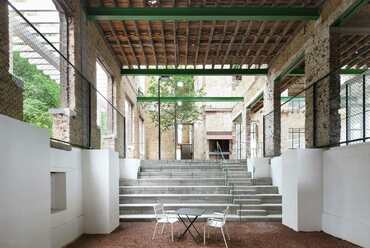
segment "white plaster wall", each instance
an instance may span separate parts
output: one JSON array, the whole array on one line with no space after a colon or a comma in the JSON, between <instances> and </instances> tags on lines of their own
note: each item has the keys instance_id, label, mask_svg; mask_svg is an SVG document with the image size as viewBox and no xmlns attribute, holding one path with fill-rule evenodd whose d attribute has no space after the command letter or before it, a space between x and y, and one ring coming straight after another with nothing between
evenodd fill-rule
<instances>
[{"instance_id":1,"label":"white plaster wall","mask_svg":"<svg viewBox=\"0 0 370 248\"><path fill-rule=\"evenodd\" d=\"M52 247L58 248L70 243L83 234L83 217L82 194L82 169L81 165L82 161L82 153L80 149L73 148L72 151L66 151L50 148L50 171L55 172L66 172L66 199L67 205L66 210L61 211L51 214L51 243Z\"/></svg>"},{"instance_id":2,"label":"white plaster wall","mask_svg":"<svg viewBox=\"0 0 370 248\"><path fill-rule=\"evenodd\" d=\"M282 159L279 155L279 157L275 157L271 159L271 165L270 172L272 180L272 183L273 185L278 187L280 193L282 189Z\"/></svg>"},{"instance_id":3,"label":"white plaster wall","mask_svg":"<svg viewBox=\"0 0 370 248\"><path fill-rule=\"evenodd\" d=\"M298 149L286 151L282 155L282 206L283 210L282 219L283 224L297 231L321 231L322 194L322 150L318 149Z\"/></svg>"},{"instance_id":4,"label":"white plaster wall","mask_svg":"<svg viewBox=\"0 0 370 248\"><path fill-rule=\"evenodd\" d=\"M248 170L253 173L252 174L253 178L263 178L270 177L270 160L267 158L251 158L253 159L248 159Z\"/></svg>"},{"instance_id":5,"label":"white plaster wall","mask_svg":"<svg viewBox=\"0 0 370 248\"><path fill-rule=\"evenodd\" d=\"M349 241L364 247L370 247L370 163L370 144L360 144L346 147L333 148L323 153L323 161L324 165L323 172L323 200L322 227L323 231L335 236Z\"/></svg>"},{"instance_id":6,"label":"white plaster wall","mask_svg":"<svg viewBox=\"0 0 370 248\"><path fill-rule=\"evenodd\" d=\"M85 150L83 153L82 163L83 179L83 198L84 220L84 227L85 233L92 234L104 234L112 232L119 224L119 197L118 193L119 185L119 168L118 153L108 150Z\"/></svg>"},{"instance_id":7,"label":"white plaster wall","mask_svg":"<svg viewBox=\"0 0 370 248\"><path fill-rule=\"evenodd\" d=\"M50 241L50 209L51 208L50 195L49 141L47 130L33 127L31 125L0 115L0 213L0 248L48 248L51 246Z\"/></svg>"},{"instance_id":8,"label":"white plaster wall","mask_svg":"<svg viewBox=\"0 0 370 248\"><path fill-rule=\"evenodd\" d=\"M299 191L298 195L299 223L299 231L321 231L321 217L320 213L322 212L322 189L323 191L322 180L323 180L322 175L323 166L322 159L322 149L297 149L298 155L298 159L297 164L300 168L299 173Z\"/></svg>"},{"instance_id":9,"label":"white plaster wall","mask_svg":"<svg viewBox=\"0 0 370 248\"><path fill-rule=\"evenodd\" d=\"M119 159L120 174L120 178L131 179L137 179L139 169L141 160L137 159Z\"/></svg>"},{"instance_id":10,"label":"white plaster wall","mask_svg":"<svg viewBox=\"0 0 370 248\"><path fill-rule=\"evenodd\" d=\"M298 230L298 189L297 164L296 166L297 158L297 153L293 150L289 150L281 155L282 167L282 188L281 192L282 196L282 223L287 226L295 230Z\"/></svg>"}]
</instances>

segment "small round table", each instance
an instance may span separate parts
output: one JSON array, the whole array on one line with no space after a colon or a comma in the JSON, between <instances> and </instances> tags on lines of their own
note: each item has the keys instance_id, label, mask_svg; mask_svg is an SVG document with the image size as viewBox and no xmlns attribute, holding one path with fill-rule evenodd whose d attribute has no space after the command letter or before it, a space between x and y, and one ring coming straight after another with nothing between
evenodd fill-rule
<instances>
[{"instance_id":1,"label":"small round table","mask_svg":"<svg viewBox=\"0 0 370 248\"><path fill-rule=\"evenodd\" d=\"M194 225L195 221L197 220L199 216L203 215L206 211L205 209L191 208L181 208L176 211L176 213L182 223L183 223L186 228L184 232L178 237L178 239L182 239L187 232L189 232L195 242L197 242L197 238L201 237L201 235ZM196 236L192 233L190 229L191 227L195 230L197 234ZM186 218L183 217L185 216Z\"/></svg>"}]
</instances>

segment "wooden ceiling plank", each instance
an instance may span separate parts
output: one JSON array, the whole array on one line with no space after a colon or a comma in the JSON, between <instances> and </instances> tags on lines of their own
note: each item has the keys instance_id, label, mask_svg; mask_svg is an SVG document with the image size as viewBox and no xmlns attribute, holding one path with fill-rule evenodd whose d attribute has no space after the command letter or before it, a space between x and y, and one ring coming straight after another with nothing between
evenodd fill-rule
<instances>
[{"instance_id":1,"label":"wooden ceiling plank","mask_svg":"<svg viewBox=\"0 0 370 248\"><path fill-rule=\"evenodd\" d=\"M234 42L236 38L240 28L241 24L241 23L242 22L238 21L234 32L232 37L229 43L225 54L222 62L222 68L224 68L225 63L228 58L228 56L230 52Z\"/></svg>"},{"instance_id":2,"label":"wooden ceiling plank","mask_svg":"<svg viewBox=\"0 0 370 248\"><path fill-rule=\"evenodd\" d=\"M150 35L149 39L151 44L151 47L154 55L155 65L156 63L156 68L158 68L158 64L159 64L156 50L153 40L153 35L152 30L151 23L150 21L146 22L148 23L148 27L149 37Z\"/></svg>"},{"instance_id":3,"label":"wooden ceiling plank","mask_svg":"<svg viewBox=\"0 0 370 248\"><path fill-rule=\"evenodd\" d=\"M200 45L200 38L201 40L202 30L203 23L201 20L198 33L197 44L195 56L194 63L194 67L195 69L198 64L198 60Z\"/></svg>"},{"instance_id":4,"label":"wooden ceiling plank","mask_svg":"<svg viewBox=\"0 0 370 248\"><path fill-rule=\"evenodd\" d=\"M128 59L127 55L124 51L124 50L120 44L118 37L114 28L113 29L112 21L109 21L108 24L110 30L114 38L116 43L119 48L121 55L121 56L123 59L123 60L121 59L120 60L122 65L125 64L130 68L131 68L131 65ZM102 1L100 0L99 3L101 5L103 5ZM112 46L111 47L114 54L115 52ZM120 58L120 56L118 56L119 58ZM122 61L124 60L124 62Z\"/></svg>"}]
</instances>

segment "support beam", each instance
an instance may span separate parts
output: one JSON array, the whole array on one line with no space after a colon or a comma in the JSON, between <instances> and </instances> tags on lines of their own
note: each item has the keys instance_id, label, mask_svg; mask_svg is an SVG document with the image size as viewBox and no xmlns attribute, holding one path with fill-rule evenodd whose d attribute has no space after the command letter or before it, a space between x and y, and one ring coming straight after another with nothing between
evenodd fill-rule
<instances>
[{"instance_id":1,"label":"support beam","mask_svg":"<svg viewBox=\"0 0 370 248\"><path fill-rule=\"evenodd\" d=\"M170 75L168 76L177 75L204 75L211 76L244 75L254 76L263 75L267 75L269 69L122 69L121 72L122 75L147 75L145 76L153 75L151 76L159 75L157 76L164 75Z\"/></svg>"},{"instance_id":2,"label":"support beam","mask_svg":"<svg viewBox=\"0 0 370 248\"><path fill-rule=\"evenodd\" d=\"M160 102L168 103L185 102L240 102L244 101L244 97L203 97L183 96L178 96L174 97L160 97ZM137 98L137 102L158 102L158 97L138 96Z\"/></svg>"},{"instance_id":3,"label":"support beam","mask_svg":"<svg viewBox=\"0 0 370 248\"><path fill-rule=\"evenodd\" d=\"M350 68L348 69L341 69L340 72L341 75L358 75L362 74L368 70L364 69L360 69ZM305 70L302 68L298 68L293 70L287 75L290 76L305 76Z\"/></svg>"},{"instance_id":4,"label":"support beam","mask_svg":"<svg viewBox=\"0 0 370 248\"><path fill-rule=\"evenodd\" d=\"M96 20L148 20L163 21L167 20L190 21L210 21L217 20L221 21L234 20L246 21L250 20L255 21L280 21L303 20L317 20L320 14L318 8L306 8L298 6L288 7L273 7L267 6L265 7L224 7L202 8L197 7L185 8L110 8L104 7L88 8L88 15L89 19Z\"/></svg>"}]
</instances>

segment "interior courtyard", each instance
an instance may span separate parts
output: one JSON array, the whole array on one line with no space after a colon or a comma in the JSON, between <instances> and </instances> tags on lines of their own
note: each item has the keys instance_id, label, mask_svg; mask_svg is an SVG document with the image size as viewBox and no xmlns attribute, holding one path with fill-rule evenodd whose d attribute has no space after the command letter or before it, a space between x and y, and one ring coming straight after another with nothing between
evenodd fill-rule
<instances>
[{"instance_id":1,"label":"interior courtyard","mask_svg":"<svg viewBox=\"0 0 370 248\"><path fill-rule=\"evenodd\" d=\"M370 68L370 1L366 0L18 0L0 0L0 248L121 247L217 247L236 248L259 247L334 248L370 247Z\"/></svg>"}]
</instances>

